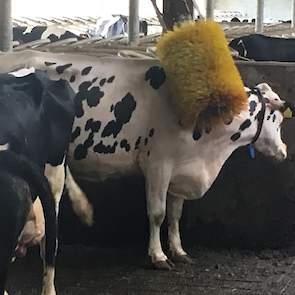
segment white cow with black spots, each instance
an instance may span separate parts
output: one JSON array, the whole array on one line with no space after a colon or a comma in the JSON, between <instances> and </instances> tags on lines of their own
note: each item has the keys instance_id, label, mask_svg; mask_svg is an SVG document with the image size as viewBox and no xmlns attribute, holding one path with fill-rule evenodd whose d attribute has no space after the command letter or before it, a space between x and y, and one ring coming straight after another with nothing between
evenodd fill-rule
<instances>
[{"instance_id":1,"label":"white cow with black spots","mask_svg":"<svg viewBox=\"0 0 295 295\"><path fill-rule=\"evenodd\" d=\"M287 155L286 145L282 142L280 130L283 119L282 113L288 105L266 84L257 85L257 90L247 89L249 107L234 119L215 126L206 132L193 127L189 129L183 129L172 107L164 72L157 60L129 59L110 57L99 58L88 56L64 54L42 53L28 51L0 57L0 70L5 71L25 66L33 66L39 69L46 69L51 78L57 79L61 77L70 81L75 93L76 115L70 148L70 166L82 176L98 180L134 173L141 173L145 176L146 189L147 211L150 227L149 254L154 267L162 269L169 269L174 265L163 252L160 240L160 228L167 211L169 243L172 261L192 262L181 244L179 225L184 200L200 199L208 190L218 175L224 163L236 148L253 143L257 150L278 160L284 160Z\"/></svg>"},{"instance_id":2,"label":"white cow with black spots","mask_svg":"<svg viewBox=\"0 0 295 295\"><path fill-rule=\"evenodd\" d=\"M63 27L60 27L56 25L51 25L47 26L34 26L30 27L22 26L13 27L13 40L21 44L22 44L39 40L43 40L47 39L53 42L59 41L71 38L75 38L79 40L82 38L78 32L74 33L71 29L67 29Z\"/></svg>"}]
</instances>

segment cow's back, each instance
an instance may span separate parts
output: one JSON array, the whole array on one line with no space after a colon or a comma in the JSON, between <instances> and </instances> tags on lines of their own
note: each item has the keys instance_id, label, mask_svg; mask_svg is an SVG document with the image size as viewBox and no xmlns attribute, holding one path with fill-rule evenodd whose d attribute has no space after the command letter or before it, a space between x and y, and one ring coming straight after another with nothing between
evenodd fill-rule
<instances>
[{"instance_id":1,"label":"cow's back","mask_svg":"<svg viewBox=\"0 0 295 295\"><path fill-rule=\"evenodd\" d=\"M38 153L38 149L43 150L46 148L46 143L42 136L45 131L45 119L42 113L41 105L42 87L36 76L30 75L19 79L7 74L0 74L0 144L2 145L9 144L11 149L19 153L25 154L33 159L37 163L41 165L46 161L47 154L42 154ZM30 139L32 138L38 138L38 142Z\"/></svg>"},{"instance_id":2,"label":"cow's back","mask_svg":"<svg viewBox=\"0 0 295 295\"><path fill-rule=\"evenodd\" d=\"M26 43L34 41L41 39L42 35L46 30L47 27L45 26L36 26L29 28L31 27L26 27L20 26L22 27L14 27L13 30L13 40L16 41L20 42L20 44Z\"/></svg>"},{"instance_id":3,"label":"cow's back","mask_svg":"<svg viewBox=\"0 0 295 295\"><path fill-rule=\"evenodd\" d=\"M50 59L46 63L50 69L49 73L55 78L60 77L67 78L76 93L75 101L76 113L70 150L73 168L78 167L80 175L104 178L118 174L137 171L138 167L140 154L151 154L147 147L156 132L160 133L165 129L172 127L172 119L175 123L174 114L171 110L171 106L167 103L168 99L164 72L157 62L134 61L129 59L115 58L110 59L106 58L95 59L81 56L77 59L64 55L62 63L57 59ZM61 66L65 69L61 74ZM170 132L165 131L163 136Z\"/></svg>"},{"instance_id":4,"label":"cow's back","mask_svg":"<svg viewBox=\"0 0 295 295\"><path fill-rule=\"evenodd\" d=\"M245 36L238 38L232 40L229 44L230 47L238 51L240 55L258 61L277 61L286 62L295 61L295 39L279 38L266 36L259 34L250 34L252 35Z\"/></svg>"},{"instance_id":5,"label":"cow's back","mask_svg":"<svg viewBox=\"0 0 295 295\"><path fill-rule=\"evenodd\" d=\"M43 168L46 162L56 166L62 162L67 149L74 117L73 91L69 86L67 82L63 80L53 81L48 78L47 74L41 71L37 71L24 76L20 76L15 72L12 74L0 74L0 145L8 145L12 151L28 156L33 161Z\"/></svg>"}]
</instances>

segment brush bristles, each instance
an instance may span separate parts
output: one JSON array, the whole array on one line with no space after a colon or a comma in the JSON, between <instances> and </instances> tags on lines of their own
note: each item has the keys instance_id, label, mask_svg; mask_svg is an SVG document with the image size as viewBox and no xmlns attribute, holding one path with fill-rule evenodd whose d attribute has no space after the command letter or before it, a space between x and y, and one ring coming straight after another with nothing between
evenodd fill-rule
<instances>
[{"instance_id":1,"label":"brush bristles","mask_svg":"<svg viewBox=\"0 0 295 295\"><path fill-rule=\"evenodd\" d=\"M161 37L157 45L157 54L161 63L165 70L173 99L173 102L184 126L188 127L195 124L196 120L208 120L214 123L221 119L238 115L246 106L247 102L247 98L240 75L234 63L222 28L216 23L212 21L200 21L196 22L187 22L175 27L173 31L168 32Z\"/></svg>"}]
</instances>

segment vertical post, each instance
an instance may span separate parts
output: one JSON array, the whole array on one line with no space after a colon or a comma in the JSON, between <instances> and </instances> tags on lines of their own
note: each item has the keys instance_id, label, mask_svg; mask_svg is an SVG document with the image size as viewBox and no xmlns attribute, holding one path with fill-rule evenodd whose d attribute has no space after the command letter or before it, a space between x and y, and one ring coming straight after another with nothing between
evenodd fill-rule
<instances>
[{"instance_id":1,"label":"vertical post","mask_svg":"<svg viewBox=\"0 0 295 295\"><path fill-rule=\"evenodd\" d=\"M132 46L135 46L139 44L139 0L129 0L129 9L128 28L128 44Z\"/></svg>"},{"instance_id":2,"label":"vertical post","mask_svg":"<svg viewBox=\"0 0 295 295\"><path fill-rule=\"evenodd\" d=\"M206 5L206 19L209 19L214 20L214 0L207 0Z\"/></svg>"},{"instance_id":3,"label":"vertical post","mask_svg":"<svg viewBox=\"0 0 295 295\"><path fill-rule=\"evenodd\" d=\"M291 28L295 28L295 0L292 0L292 17L291 24Z\"/></svg>"},{"instance_id":4,"label":"vertical post","mask_svg":"<svg viewBox=\"0 0 295 295\"><path fill-rule=\"evenodd\" d=\"M255 25L255 32L257 33L261 33L263 32L263 28L264 10L264 0L257 0L257 15Z\"/></svg>"},{"instance_id":5,"label":"vertical post","mask_svg":"<svg viewBox=\"0 0 295 295\"><path fill-rule=\"evenodd\" d=\"M12 28L11 7L11 0L0 0L0 51L11 51L12 49Z\"/></svg>"}]
</instances>

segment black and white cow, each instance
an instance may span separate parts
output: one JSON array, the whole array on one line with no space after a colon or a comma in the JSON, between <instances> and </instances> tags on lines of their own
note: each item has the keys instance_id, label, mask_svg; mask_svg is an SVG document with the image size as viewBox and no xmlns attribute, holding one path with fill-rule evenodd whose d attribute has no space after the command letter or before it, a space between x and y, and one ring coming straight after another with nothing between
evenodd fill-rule
<instances>
[{"instance_id":1,"label":"black and white cow","mask_svg":"<svg viewBox=\"0 0 295 295\"><path fill-rule=\"evenodd\" d=\"M30 161L27 156L21 155L8 150L2 150L0 153L0 184L1 188L0 199L0 234L1 238L0 247L0 295L5 294L5 285L10 261L14 255L14 251L18 243L18 239L28 217L32 211L32 202L36 199L36 195L31 193L35 191L40 196L45 215L46 239L45 256L44 258L46 265L53 267L55 262L56 242L57 236L56 223L55 202L48 181L39 166Z\"/></svg>"},{"instance_id":2,"label":"black and white cow","mask_svg":"<svg viewBox=\"0 0 295 295\"><path fill-rule=\"evenodd\" d=\"M16 41L22 44L42 39L48 39L52 42L55 42L60 40L64 40L70 38L77 38L79 41L83 38L66 29L62 28L53 25L51 26L44 26L24 27L26 26L13 27L13 41Z\"/></svg>"},{"instance_id":3,"label":"black and white cow","mask_svg":"<svg viewBox=\"0 0 295 295\"><path fill-rule=\"evenodd\" d=\"M154 266L161 269L170 269L172 264L163 251L160 240L160 228L166 214L166 200L167 207L169 245L174 261L192 261L182 247L179 226L184 201L202 197L210 187L227 159L239 147L252 143L260 151L279 160L285 159L287 155L286 145L282 142L280 130L283 119L282 111L288 106L267 84L260 84L253 90L246 88L248 95L248 108L232 120L204 130L195 126L189 129L182 128L172 106L166 80L165 72L157 60L127 59L112 57L101 58L79 55L46 53L26 51L0 57L0 72L27 66L33 66L40 69L45 69L52 79L67 79L75 92L75 117L70 148L70 165L80 176L100 180L125 174L141 173L145 176L147 208L150 226L149 254Z\"/></svg>"},{"instance_id":4,"label":"black and white cow","mask_svg":"<svg viewBox=\"0 0 295 295\"><path fill-rule=\"evenodd\" d=\"M65 182L65 159L69 144L75 112L74 103L74 93L68 82L64 80L50 80L45 72L24 69L8 74L0 74L0 166L3 171L7 170L2 164L1 158L6 151L26 158L41 171L41 176L45 172L50 184L54 198L52 196L54 221L56 221L56 214L54 210L58 211L58 204L62 194ZM54 271L55 246L50 248L53 252L45 256L45 241L43 238L41 250L42 256L45 261L43 295L54 295L55 291L53 283ZM26 226L20 237L16 248L16 252L24 252L26 247L35 242L34 230L29 235ZM69 178L66 182L70 189L81 197L81 192L70 175L69 169L67 169ZM22 214L13 221L18 224L17 233L23 226L25 209ZM48 219L48 211L44 205L45 196L39 195L44 209L45 220ZM0 216L4 216L7 211L6 206L0 206ZM16 190L14 194L16 202L20 200L20 192ZM42 192L36 185L29 182L30 186L37 189L37 193ZM1 234L1 247L6 239ZM31 180L23 172L25 181ZM1 223L0 228L5 227L6 223ZM27 198L23 197L23 202L27 202ZM43 237L42 233L38 235L39 239ZM12 208L17 212L19 208ZM6 196L1 196L4 201ZM45 222L45 233L47 226ZM36 199L35 194L32 199Z\"/></svg>"},{"instance_id":5,"label":"black and white cow","mask_svg":"<svg viewBox=\"0 0 295 295\"><path fill-rule=\"evenodd\" d=\"M259 34L252 34L250 35L244 36L233 39L229 44L230 47L239 52L240 56L255 60L256 61L272 61L291 62L295 61L295 38L283 38L271 37Z\"/></svg>"}]
</instances>

